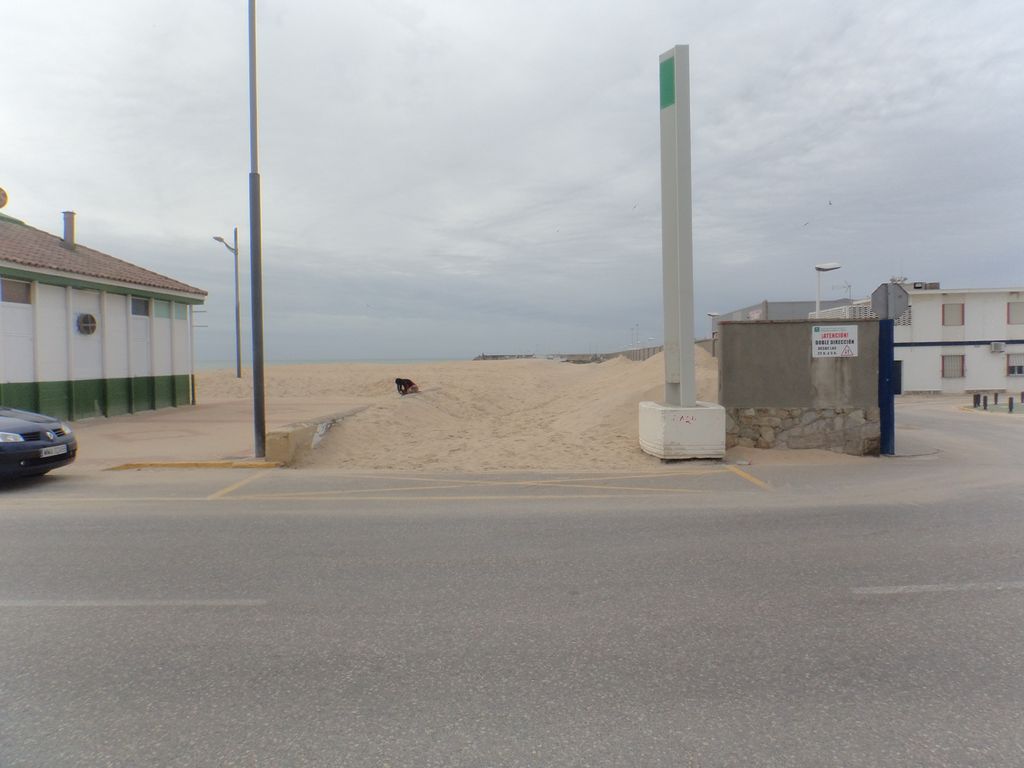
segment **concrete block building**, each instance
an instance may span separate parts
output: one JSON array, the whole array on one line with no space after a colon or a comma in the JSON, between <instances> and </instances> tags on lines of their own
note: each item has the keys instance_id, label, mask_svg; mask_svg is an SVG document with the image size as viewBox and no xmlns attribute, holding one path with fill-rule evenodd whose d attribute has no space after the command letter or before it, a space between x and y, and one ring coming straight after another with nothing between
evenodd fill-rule
<instances>
[{"instance_id":1,"label":"concrete block building","mask_svg":"<svg viewBox=\"0 0 1024 768\"><path fill-rule=\"evenodd\" d=\"M852 332L854 355L815 356L812 350L816 328L827 324L808 319L777 321L729 321L720 326L721 339L719 401L726 413L726 445L765 448L816 448L857 455L878 455L880 448L880 410L878 406L878 320L847 320L841 327Z\"/></svg>"},{"instance_id":2,"label":"concrete block building","mask_svg":"<svg viewBox=\"0 0 1024 768\"><path fill-rule=\"evenodd\" d=\"M0 405L41 412L71 420L189 404L194 403L192 310L204 301L207 292L76 243L74 235L74 212L64 213L64 237L56 237L0 213Z\"/></svg>"}]
</instances>

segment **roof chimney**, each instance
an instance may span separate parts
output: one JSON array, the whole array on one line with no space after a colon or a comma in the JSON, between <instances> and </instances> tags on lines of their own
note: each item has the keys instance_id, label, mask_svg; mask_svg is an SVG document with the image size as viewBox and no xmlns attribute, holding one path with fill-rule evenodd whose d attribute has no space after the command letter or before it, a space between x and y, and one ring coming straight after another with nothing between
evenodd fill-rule
<instances>
[{"instance_id":1,"label":"roof chimney","mask_svg":"<svg viewBox=\"0 0 1024 768\"><path fill-rule=\"evenodd\" d=\"M64 229L64 233L62 246L70 250L74 250L75 246L75 212L71 211L63 211Z\"/></svg>"}]
</instances>

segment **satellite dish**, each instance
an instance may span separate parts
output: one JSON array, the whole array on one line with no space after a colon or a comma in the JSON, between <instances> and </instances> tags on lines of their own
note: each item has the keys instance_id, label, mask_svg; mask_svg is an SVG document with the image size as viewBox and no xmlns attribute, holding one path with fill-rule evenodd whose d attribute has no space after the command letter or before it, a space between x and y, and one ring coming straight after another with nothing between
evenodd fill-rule
<instances>
[{"instance_id":1,"label":"satellite dish","mask_svg":"<svg viewBox=\"0 0 1024 768\"><path fill-rule=\"evenodd\" d=\"M0 188L0 208L3 208L6 204L8 200L8 196L4 189Z\"/></svg>"}]
</instances>

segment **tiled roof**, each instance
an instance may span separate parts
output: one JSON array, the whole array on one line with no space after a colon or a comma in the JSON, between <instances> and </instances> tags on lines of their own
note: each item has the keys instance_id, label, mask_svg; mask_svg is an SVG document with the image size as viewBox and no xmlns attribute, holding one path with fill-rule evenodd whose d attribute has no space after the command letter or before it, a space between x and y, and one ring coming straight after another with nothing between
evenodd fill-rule
<instances>
[{"instance_id":1,"label":"tiled roof","mask_svg":"<svg viewBox=\"0 0 1024 768\"><path fill-rule=\"evenodd\" d=\"M198 296L206 296L208 292L78 244L72 250L65 247L61 238L31 227L7 216L0 215L0 261L28 268L45 269L80 278L95 278L142 286L150 289L192 294Z\"/></svg>"}]
</instances>

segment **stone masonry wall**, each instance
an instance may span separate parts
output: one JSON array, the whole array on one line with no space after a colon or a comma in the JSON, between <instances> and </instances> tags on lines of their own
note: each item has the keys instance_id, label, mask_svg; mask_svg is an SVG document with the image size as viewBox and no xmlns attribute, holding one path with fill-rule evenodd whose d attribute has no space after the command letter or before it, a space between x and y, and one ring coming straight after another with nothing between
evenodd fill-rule
<instances>
[{"instance_id":1,"label":"stone masonry wall","mask_svg":"<svg viewBox=\"0 0 1024 768\"><path fill-rule=\"evenodd\" d=\"M880 450L880 415L878 407L858 408L790 408L758 407L754 408L726 408L726 447L741 446L764 448L817 448L855 455L878 455Z\"/></svg>"}]
</instances>

